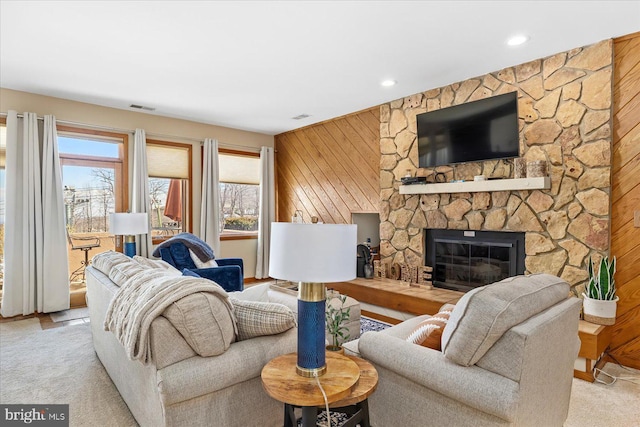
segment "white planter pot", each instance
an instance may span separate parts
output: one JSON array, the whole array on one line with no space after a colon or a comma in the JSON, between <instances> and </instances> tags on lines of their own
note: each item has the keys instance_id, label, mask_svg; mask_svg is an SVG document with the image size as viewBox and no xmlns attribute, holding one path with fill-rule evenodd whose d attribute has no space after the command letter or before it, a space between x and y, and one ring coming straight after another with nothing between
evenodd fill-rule
<instances>
[{"instance_id":1,"label":"white planter pot","mask_svg":"<svg viewBox=\"0 0 640 427\"><path fill-rule=\"evenodd\" d=\"M583 303L583 308L584 320L593 323L603 325L613 325L615 322L618 297L617 295L614 300L598 300L589 298L583 293L584 298Z\"/></svg>"}]
</instances>

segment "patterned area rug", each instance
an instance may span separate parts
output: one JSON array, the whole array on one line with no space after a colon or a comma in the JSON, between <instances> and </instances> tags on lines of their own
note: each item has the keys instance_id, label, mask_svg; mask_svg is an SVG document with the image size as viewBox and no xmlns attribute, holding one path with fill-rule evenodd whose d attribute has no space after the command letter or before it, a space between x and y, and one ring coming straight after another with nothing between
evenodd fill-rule
<instances>
[{"instance_id":1,"label":"patterned area rug","mask_svg":"<svg viewBox=\"0 0 640 427\"><path fill-rule=\"evenodd\" d=\"M388 328L392 326L391 324L363 316L361 316L361 334L368 331L380 331Z\"/></svg>"},{"instance_id":2,"label":"patterned area rug","mask_svg":"<svg viewBox=\"0 0 640 427\"><path fill-rule=\"evenodd\" d=\"M331 427L339 427L343 425L348 419L348 415L343 413L337 412L331 412ZM317 420L317 427L328 427L326 412L327 411L323 411L318 414ZM298 427L302 427L302 421L299 417L297 424ZM361 426L358 423L357 426Z\"/></svg>"}]
</instances>

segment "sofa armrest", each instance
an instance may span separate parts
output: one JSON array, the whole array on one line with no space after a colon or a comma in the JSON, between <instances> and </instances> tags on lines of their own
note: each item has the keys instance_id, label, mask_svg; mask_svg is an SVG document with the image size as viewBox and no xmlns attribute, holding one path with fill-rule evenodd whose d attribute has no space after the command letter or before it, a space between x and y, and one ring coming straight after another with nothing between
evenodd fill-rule
<instances>
[{"instance_id":1,"label":"sofa armrest","mask_svg":"<svg viewBox=\"0 0 640 427\"><path fill-rule=\"evenodd\" d=\"M283 354L294 352L297 344L297 328L293 328L278 335L262 336L233 343L229 349L221 355L210 357L201 357L197 356L166 367L158 371L158 384L162 401L167 406L192 399L227 388L233 385L259 378L263 367L272 359Z\"/></svg>"},{"instance_id":2,"label":"sofa armrest","mask_svg":"<svg viewBox=\"0 0 640 427\"><path fill-rule=\"evenodd\" d=\"M518 401L519 386L516 382L476 366L464 367L450 361L439 351L420 346L390 335L376 332L367 332L361 336L358 346L361 355L378 367L394 372L422 386L468 406L510 421L514 420Z\"/></svg>"},{"instance_id":3,"label":"sofa armrest","mask_svg":"<svg viewBox=\"0 0 640 427\"><path fill-rule=\"evenodd\" d=\"M244 289L242 273L240 267L236 265L230 265L228 266L222 266L198 269L193 269L192 271L201 277L215 282L228 292L241 291Z\"/></svg>"},{"instance_id":4,"label":"sofa armrest","mask_svg":"<svg viewBox=\"0 0 640 427\"><path fill-rule=\"evenodd\" d=\"M216 259L216 263L220 266L231 266L235 265L240 267L241 275L242 278L244 273L243 263L243 259L241 258L222 258L220 259Z\"/></svg>"}]
</instances>

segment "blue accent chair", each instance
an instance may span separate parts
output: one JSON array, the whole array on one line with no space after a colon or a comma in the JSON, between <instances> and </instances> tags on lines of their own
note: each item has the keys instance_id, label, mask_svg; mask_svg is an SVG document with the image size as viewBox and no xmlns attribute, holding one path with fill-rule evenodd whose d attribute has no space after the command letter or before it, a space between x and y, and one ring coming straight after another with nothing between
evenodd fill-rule
<instances>
[{"instance_id":1,"label":"blue accent chair","mask_svg":"<svg viewBox=\"0 0 640 427\"><path fill-rule=\"evenodd\" d=\"M241 291L244 289L243 276L243 260L240 258L229 258L215 259L219 267L205 268L198 269L191 258L189 250L182 242L177 242L167 247L160 248L160 254L162 259L181 271L188 269L201 277L211 280L215 282L228 292Z\"/></svg>"}]
</instances>

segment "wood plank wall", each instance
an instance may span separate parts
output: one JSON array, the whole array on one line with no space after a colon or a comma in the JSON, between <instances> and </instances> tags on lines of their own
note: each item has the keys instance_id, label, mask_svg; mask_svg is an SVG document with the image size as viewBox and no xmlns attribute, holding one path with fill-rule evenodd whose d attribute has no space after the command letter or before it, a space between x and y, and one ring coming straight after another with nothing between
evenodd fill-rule
<instances>
[{"instance_id":1,"label":"wood plank wall","mask_svg":"<svg viewBox=\"0 0 640 427\"><path fill-rule=\"evenodd\" d=\"M302 210L306 223L313 214L325 223L351 223L351 212L378 212L379 188L379 106L373 108L276 136L276 178L278 221L290 221L295 210ZM614 146L612 178L612 236L610 253L618 258L617 284L619 289L618 319L612 330L611 354L624 365L640 369L640 228L634 228L633 213L640 209L640 32L614 39L614 114L613 118Z\"/></svg>"},{"instance_id":2,"label":"wood plank wall","mask_svg":"<svg viewBox=\"0 0 640 427\"><path fill-rule=\"evenodd\" d=\"M379 139L379 106L369 109L285 133L276 135L275 142L276 152L275 157L277 204L277 220L289 222L297 209L302 211L304 222L310 222L311 216L317 216L323 223L351 223L351 213L378 212L379 202L379 167L380 162Z\"/></svg>"},{"instance_id":3,"label":"wood plank wall","mask_svg":"<svg viewBox=\"0 0 640 427\"><path fill-rule=\"evenodd\" d=\"M610 254L617 257L617 267L616 282L620 299L617 309L617 320L612 332L611 354L622 364L640 369L640 228L634 227L634 211L640 211L640 31L614 40L614 85L612 197L611 249Z\"/></svg>"}]
</instances>

